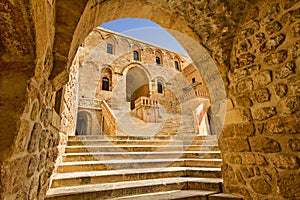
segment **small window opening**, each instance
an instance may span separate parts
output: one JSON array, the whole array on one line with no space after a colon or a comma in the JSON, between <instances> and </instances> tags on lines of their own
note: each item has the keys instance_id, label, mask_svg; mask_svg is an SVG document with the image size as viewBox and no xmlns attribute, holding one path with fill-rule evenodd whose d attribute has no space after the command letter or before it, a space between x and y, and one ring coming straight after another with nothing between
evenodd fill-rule
<instances>
[{"instance_id":1,"label":"small window opening","mask_svg":"<svg viewBox=\"0 0 300 200\"><path fill-rule=\"evenodd\" d=\"M110 91L109 90L109 79L105 77L103 77L102 80L102 90Z\"/></svg>"},{"instance_id":2,"label":"small window opening","mask_svg":"<svg viewBox=\"0 0 300 200\"><path fill-rule=\"evenodd\" d=\"M139 60L139 53L136 51L132 52L134 53L134 60L137 61Z\"/></svg>"},{"instance_id":3,"label":"small window opening","mask_svg":"<svg viewBox=\"0 0 300 200\"><path fill-rule=\"evenodd\" d=\"M160 65L161 63L160 57L156 57L156 64Z\"/></svg>"},{"instance_id":4,"label":"small window opening","mask_svg":"<svg viewBox=\"0 0 300 200\"><path fill-rule=\"evenodd\" d=\"M163 93L163 87L161 82L158 82L157 85L157 89L158 93Z\"/></svg>"},{"instance_id":5,"label":"small window opening","mask_svg":"<svg viewBox=\"0 0 300 200\"><path fill-rule=\"evenodd\" d=\"M107 53L112 54L113 54L113 45L109 43L107 45Z\"/></svg>"},{"instance_id":6,"label":"small window opening","mask_svg":"<svg viewBox=\"0 0 300 200\"><path fill-rule=\"evenodd\" d=\"M179 71L179 65L177 61L174 62L175 68L175 69Z\"/></svg>"}]
</instances>

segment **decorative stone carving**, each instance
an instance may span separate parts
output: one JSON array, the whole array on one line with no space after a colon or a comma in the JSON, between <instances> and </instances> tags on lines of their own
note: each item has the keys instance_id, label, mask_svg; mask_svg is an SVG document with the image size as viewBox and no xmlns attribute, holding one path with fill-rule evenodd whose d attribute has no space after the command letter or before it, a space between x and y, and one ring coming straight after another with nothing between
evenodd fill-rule
<instances>
[{"instance_id":1,"label":"decorative stone carving","mask_svg":"<svg viewBox=\"0 0 300 200\"><path fill-rule=\"evenodd\" d=\"M238 53L239 52L240 53L246 53L250 48L251 50L252 45L250 40L248 39L244 41L239 45Z\"/></svg>"},{"instance_id":2,"label":"decorative stone carving","mask_svg":"<svg viewBox=\"0 0 300 200\"><path fill-rule=\"evenodd\" d=\"M289 147L291 150L291 151L296 152L300 152L300 139L295 139L297 138L293 139L289 139L288 143Z\"/></svg>"},{"instance_id":3,"label":"decorative stone carving","mask_svg":"<svg viewBox=\"0 0 300 200\"><path fill-rule=\"evenodd\" d=\"M281 22L289 25L290 24L294 23L299 17L300 8L298 8L294 10L291 10L283 15L280 20Z\"/></svg>"},{"instance_id":4,"label":"decorative stone carving","mask_svg":"<svg viewBox=\"0 0 300 200\"><path fill-rule=\"evenodd\" d=\"M241 36L240 34L241 39L247 38L248 37L254 34L254 29L252 28L247 28L241 31Z\"/></svg>"},{"instance_id":5,"label":"decorative stone carving","mask_svg":"<svg viewBox=\"0 0 300 200\"><path fill-rule=\"evenodd\" d=\"M235 79L239 79L244 78L258 71L259 71L260 67L259 65L253 65L249 66L237 69L234 70L233 77Z\"/></svg>"},{"instance_id":6,"label":"decorative stone carving","mask_svg":"<svg viewBox=\"0 0 300 200\"><path fill-rule=\"evenodd\" d=\"M257 87L264 86L269 84L272 80L271 71L266 70L268 71L263 71L255 76L254 80L256 88Z\"/></svg>"},{"instance_id":7,"label":"decorative stone carving","mask_svg":"<svg viewBox=\"0 0 300 200\"><path fill-rule=\"evenodd\" d=\"M275 115L276 115L277 111L276 113L276 108L274 107L262 107L264 108L260 108L255 111L253 115L253 117L255 120L259 120L259 121L267 119Z\"/></svg>"},{"instance_id":8,"label":"decorative stone carving","mask_svg":"<svg viewBox=\"0 0 300 200\"><path fill-rule=\"evenodd\" d=\"M273 22L269 24L265 27L266 32L271 35L272 34L281 30L282 28L282 26L280 22L276 21Z\"/></svg>"},{"instance_id":9,"label":"decorative stone carving","mask_svg":"<svg viewBox=\"0 0 300 200\"><path fill-rule=\"evenodd\" d=\"M275 88L275 94L280 97L282 97L286 95L287 93L288 88L286 84L284 84L280 83L276 85Z\"/></svg>"},{"instance_id":10,"label":"decorative stone carving","mask_svg":"<svg viewBox=\"0 0 300 200\"><path fill-rule=\"evenodd\" d=\"M292 97L288 97L287 100L282 102L281 107L282 110L284 114L292 114L299 111L300 109L300 96L294 96Z\"/></svg>"},{"instance_id":11,"label":"decorative stone carving","mask_svg":"<svg viewBox=\"0 0 300 200\"><path fill-rule=\"evenodd\" d=\"M253 88L253 83L252 79L249 78L239 82L237 85L236 91L239 93L242 93L251 91Z\"/></svg>"},{"instance_id":12,"label":"decorative stone carving","mask_svg":"<svg viewBox=\"0 0 300 200\"><path fill-rule=\"evenodd\" d=\"M265 39L265 34L263 33L259 33L255 35L254 40L254 45L257 45L255 46L262 44L262 43Z\"/></svg>"},{"instance_id":13,"label":"decorative stone carving","mask_svg":"<svg viewBox=\"0 0 300 200\"><path fill-rule=\"evenodd\" d=\"M275 71L275 78L282 79L287 77L291 74L296 72L295 71L296 66L294 61L290 61L292 62L289 62L285 65Z\"/></svg>"},{"instance_id":14,"label":"decorative stone carving","mask_svg":"<svg viewBox=\"0 0 300 200\"><path fill-rule=\"evenodd\" d=\"M285 36L284 34L280 34L274 37L272 37L260 46L260 51L264 53L268 53L272 50L276 49L279 46L284 42L286 37Z\"/></svg>"},{"instance_id":15,"label":"decorative stone carving","mask_svg":"<svg viewBox=\"0 0 300 200\"><path fill-rule=\"evenodd\" d=\"M292 28L293 33L294 37L299 37L300 35L300 22L295 24L294 24Z\"/></svg>"},{"instance_id":16,"label":"decorative stone carving","mask_svg":"<svg viewBox=\"0 0 300 200\"><path fill-rule=\"evenodd\" d=\"M299 57L300 57L300 41L297 41L297 43L296 41L290 49L291 54L293 59L295 59Z\"/></svg>"},{"instance_id":17,"label":"decorative stone carving","mask_svg":"<svg viewBox=\"0 0 300 200\"><path fill-rule=\"evenodd\" d=\"M240 66L244 66L248 65L253 64L254 61L256 57L252 54L250 53L245 53L247 54L242 54L239 58L239 62Z\"/></svg>"},{"instance_id":18,"label":"decorative stone carving","mask_svg":"<svg viewBox=\"0 0 300 200\"><path fill-rule=\"evenodd\" d=\"M262 89L260 89L256 91L254 96L256 101L260 103L264 102L269 101L270 97L270 94L268 89L266 88Z\"/></svg>"},{"instance_id":19,"label":"decorative stone carving","mask_svg":"<svg viewBox=\"0 0 300 200\"><path fill-rule=\"evenodd\" d=\"M285 50L281 50L275 53L273 53L264 58L264 62L270 65L274 65L282 63L286 60L287 56L287 51Z\"/></svg>"},{"instance_id":20,"label":"decorative stone carving","mask_svg":"<svg viewBox=\"0 0 300 200\"><path fill-rule=\"evenodd\" d=\"M264 17L264 22L269 22L274 20L280 11L280 6L277 2L277 4L274 4L270 5L270 6L267 13Z\"/></svg>"}]
</instances>

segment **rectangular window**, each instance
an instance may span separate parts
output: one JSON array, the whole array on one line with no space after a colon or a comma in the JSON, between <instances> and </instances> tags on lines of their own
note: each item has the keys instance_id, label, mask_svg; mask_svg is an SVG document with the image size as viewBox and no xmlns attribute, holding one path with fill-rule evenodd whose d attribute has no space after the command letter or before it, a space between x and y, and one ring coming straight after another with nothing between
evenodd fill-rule
<instances>
[{"instance_id":1,"label":"rectangular window","mask_svg":"<svg viewBox=\"0 0 300 200\"><path fill-rule=\"evenodd\" d=\"M158 93L163 93L163 87L161 82L158 82L157 85L157 89Z\"/></svg>"},{"instance_id":2,"label":"rectangular window","mask_svg":"<svg viewBox=\"0 0 300 200\"><path fill-rule=\"evenodd\" d=\"M161 61L160 62L160 57L156 57L156 64L160 65Z\"/></svg>"},{"instance_id":3,"label":"rectangular window","mask_svg":"<svg viewBox=\"0 0 300 200\"><path fill-rule=\"evenodd\" d=\"M109 43L107 45L107 53L112 54L113 54L113 45Z\"/></svg>"},{"instance_id":4,"label":"rectangular window","mask_svg":"<svg viewBox=\"0 0 300 200\"><path fill-rule=\"evenodd\" d=\"M134 51L134 59L135 61L139 61L139 55L137 51Z\"/></svg>"}]
</instances>

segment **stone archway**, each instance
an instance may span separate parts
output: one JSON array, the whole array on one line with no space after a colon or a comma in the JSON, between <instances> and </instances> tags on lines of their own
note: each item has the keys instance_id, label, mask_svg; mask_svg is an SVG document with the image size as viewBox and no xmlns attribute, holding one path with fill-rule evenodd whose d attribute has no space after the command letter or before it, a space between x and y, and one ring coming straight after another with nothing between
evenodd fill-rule
<instances>
[{"instance_id":1,"label":"stone archway","mask_svg":"<svg viewBox=\"0 0 300 200\"><path fill-rule=\"evenodd\" d=\"M76 130L75 136L76 135L91 135L92 125L91 121L91 117L89 113L85 111L79 111L77 115Z\"/></svg>"},{"instance_id":2,"label":"stone archway","mask_svg":"<svg viewBox=\"0 0 300 200\"><path fill-rule=\"evenodd\" d=\"M205 74L207 85L214 85L219 82L225 83L227 102L226 127L217 127L218 131L223 129L220 144L224 159L223 172L225 190L241 194L247 199L288 198L299 198L298 180L299 174L299 121L299 38L298 23L299 2L294 0L252 1L214 1L209 3L205 1L142 1L136 0L99 2L94 0L77 2L59 0L55 1L38 1L27 6L27 2L2 2L1 6L7 15L1 15L1 81L1 137L1 169L5 169L1 175L2 197L6 199L31 197L44 196L49 184L49 177L55 164L59 136L65 139L63 134L58 131L60 121L53 110L55 92L67 83L70 66L79 45L93 27L105 22L122 17L143 17L154 21L166 28L182 32L194 38L197 43L203 45L210 56L197 59L197 52L194 48L188 51L195 63L199 65L210 58L216 63L221 76L217 78L214 74ZM217 92L210 92L214 102L221 101ZM51 146L37 145L44 136ZM214 114L220 108L217 103L212 109ZM256 39L261 40L261 45L253 45ZM49 155L44 161L40 159L45 153ZM65 119L61 123L75 123ZM190 44L181 42L186 49ZM247 68L253 64L258 68ZM264 83L257 88L256 83ZM293 61L295 65L287 64ZM216 119L215 124L221 124ZM41 185L37 187L39 180Z\"/></svg>"},{"instance_id":3,"label":"stone archway","mask_svg":"<svg viewBox=\"0 0 300 200\"><path fill-rule=\"evenodd\" d=\"M126 98L130 99L130 108L133 109L135 108L135 104L134 103L139 97L143 96L148 97L150 96L150 92L149 83L150 82L149 77L143 69L142 67L137 66L132 68L131 68L127 71L126 76Z\"/></svg>"}]
</instances>

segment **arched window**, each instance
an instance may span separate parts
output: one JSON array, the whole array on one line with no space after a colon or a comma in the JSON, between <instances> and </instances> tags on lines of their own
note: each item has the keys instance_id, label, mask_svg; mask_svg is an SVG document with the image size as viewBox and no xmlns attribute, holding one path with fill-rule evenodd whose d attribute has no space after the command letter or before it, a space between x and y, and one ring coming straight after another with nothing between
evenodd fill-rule
<instances>
[{"instance_id":1,"label":"arched window","mask_svg":"<svg viewBox=\"0 0 300 200\"><path fill-rule=\"evenodd\" d=\"M138 51L134 51L133 53L134 59L135 61L139 61L139 55Z\"/></svg>"},{"instance_id":2,"label":"arched window","mask_svg":"<svg viewBox=\"0 0 300 200\"><path fill-rule=\"evenodd\" d=\"M160 65L161 63L160 57L156 57L156 64Z\"/></svg>"},{"instance_id":3,"label":"arched window","mask_svg":"<svg viewBox=\"0 0 300 200\"><path fill-rule=\"evenodd\" d=\"M109 43L107 45L107 53L112 54L113 54L113 45Z\"/></svg>"},{"instance_id":4,"label":"arched window","mask_svg":"<svg viewBox=\"0 0 300 200\"><path fill-rule=\"evenodd\" d=\"M174 62L175 68L175 69L179 71L180 69L179 70L179 65L177 61Z\"/></svg>"},{"instance_id":5,"label":"arched window","mask_svg":"<svg viewBox=\"0 0 300 200\"><path fill-rule=\"evenodd\" d=\"M105 77L103 77L102 80L102 90L110 91L109 90L109 79Z\"/></svg>"},{"instance_id":6,"label":"arched window","mask_svg":"<svg viewBox=\"0 0 300 200\"><path fill-rule=\"evenodd\" d=\"M163 93L163 87L161 82L157 82L157 92L159 93Z\"/></svg>"}]
</instances>

